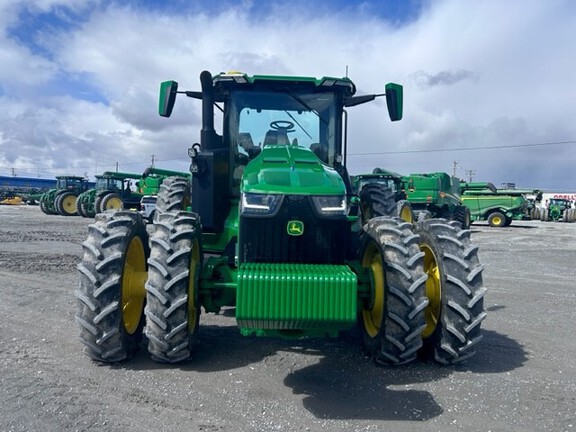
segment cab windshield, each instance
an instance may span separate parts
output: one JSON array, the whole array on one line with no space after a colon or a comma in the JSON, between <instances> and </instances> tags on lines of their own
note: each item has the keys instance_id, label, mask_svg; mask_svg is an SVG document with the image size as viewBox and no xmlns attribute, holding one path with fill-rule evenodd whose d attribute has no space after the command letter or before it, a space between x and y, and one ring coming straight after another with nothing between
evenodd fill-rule
<instances>
[{"instance_id":1,"label":"cab windshield","mask_svg":"<svg viewBox=\"0 0 576 432\"><path fill-rule=\"evenodd\" d=\"M232 94L229 106L227 126L231 138L235 143L239 153L248 154L250 148L258 147L262 148L269 145L292 145L305 147L311 149L324 163L333 166L341 152L337 145L336 126L336 107L334 93L280 93L269 91L239 91Z\"/></svg>"},{"instance_id":2,"label":"cab windshield","mask_svg":"<svg viewBox=\"0 0 576 432\"><path fill-rule=\"evenodd\" d=\"M113 189L118 189L118 190L122 189L122 180L117 179L105 178L97 178L96 183L96 189L100 190Z\"/></svg>"},{"instance_id":3,"label":"cab windshield","mask_svg":"<svg viewBox=\"0 0 576 432\"><path fill-rule=\"evenodd\" d=\"M76 186L80 184L80 180L79 179L61 178L57 180L57 187L58 189L62 189Z\"/></svg>"}]
</instances>

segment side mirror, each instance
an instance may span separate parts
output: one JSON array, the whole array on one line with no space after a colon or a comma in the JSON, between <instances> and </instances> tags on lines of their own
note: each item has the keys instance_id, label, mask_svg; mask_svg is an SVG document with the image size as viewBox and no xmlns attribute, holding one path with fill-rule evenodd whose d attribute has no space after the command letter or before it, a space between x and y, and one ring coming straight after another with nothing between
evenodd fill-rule
<instances>
[{"instance_id":1,"label":"side mirror","mask_svg":"<svg viewBox=\"0 0 576 432\"><path fill-rule=\"evenodd\" d=\"M178 85L177 81L165 81L160 84L159 104L158 111L160 116L165 117L170 117L174 106L177 93Z\"/></svg>"},{"instance_id":2,"label":"side mirror","mask_svg":"<svg viewBox=\"0 0 576 432\"><path fill-rule=\"evenodd\" d=\"M403 89L402 85L397 84L393 83L389 83L385 85L385 91L387 106L389 114L391 121L397 121L402 119L403 113Z\"/></svg>"}]
</instances>

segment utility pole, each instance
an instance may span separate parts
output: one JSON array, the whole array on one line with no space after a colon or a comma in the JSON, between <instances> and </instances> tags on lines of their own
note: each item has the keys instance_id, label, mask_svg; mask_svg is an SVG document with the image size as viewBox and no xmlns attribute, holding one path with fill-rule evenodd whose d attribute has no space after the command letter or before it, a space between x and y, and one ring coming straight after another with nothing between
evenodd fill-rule
<instances>
[{"instance_id":1,"label":"utility pole","mask_svg":"<svg viewBox=\"0 0 576 432\"><path fill-rule=\"evenodd\" d=\"M151 156L151 167L154 168L155 158L156 157L153 153Z\"/></svg>"},{"instance_id":2,"label":"utility pole","mask_svg":"<svg viewBox=\"0 0 576 432\"><path fill-rule=\"evenodd\" d=\"M467 178L468 178L468 182L472 182L474 176L476 172L475 170L466 170Z\"/></svg>"},{"instance_id":3,"label":"utility pole","mask_svg":"<svg viewBox=\"0 0 576 432\"><path fill-rule=\"evenodd\" d=\"M458 163L457 161L453 161L453 177L456 177L456 170Z\"/></svg>"}]
</instances>

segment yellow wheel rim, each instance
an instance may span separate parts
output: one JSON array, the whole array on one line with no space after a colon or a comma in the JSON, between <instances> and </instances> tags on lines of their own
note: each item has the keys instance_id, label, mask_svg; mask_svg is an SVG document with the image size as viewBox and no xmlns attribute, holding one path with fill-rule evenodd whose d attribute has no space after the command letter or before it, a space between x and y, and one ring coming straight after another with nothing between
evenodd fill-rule
<instances>
[{"instance_id":1,"label":"yellow wheel rim","mask_svg":"<svg viewBox=\"0 0 576 432\"><path fill-rule=\"evenodd\" d=\"M72 195L65 197L62 202L62 206L64 210L67 214L74 214L76 211L76 203L77 197L73 195Z\"/></svg>"},{"instance_id":2,"label":"yellow wheel rim","mask_svg":"<svg viewBox=\"0 0 576 432\"><path fill-rule=\"evenodd\" d=\"M368 247L363 259L363 266L368 269L371 278L372 298L368 309L362 309L363 324L367 334L372 338L377 336L382 325L384 315L385 293L385 283L384 270L380 253L374 244Z\"/></svg>"},{"instance_id":3,"label":"yellow wheel rim","mask_svg":"<svg viewBox=\"0 0 576 432\"><path fill-rule=\"evenodd\" d=\"M422 338L427 338L433 334L440 319L442 295L441 276L437 258L432 250L429 246L422 244L420 247L421 251L424 252L424 270L428 277L425 288L426 293L429 303L425 311L425 317L426 327L422 334Z\"/></svg>"},{"instance_id":4,"label":"yellow wheel rim","mask_svg":"<svg viewBox=\"0 0 576 432\"><path fill-rule=\"evenodd\" d=\"M147 278L146 265L146 259L143 244L140 237L135 236L130 242L126 255L123 271L121 293L122 315L125 329L129 334L133 334L137 329L142 315L144 302L146 294L144 285Z\"/></svg>"},{"instance_id":5,"label":"yellow wheel rim","mask_svg":"<svg viewBox=\"0 0 576 432\"><path fill-rule=\"evenodd\" d=\"M113 196L106 204L106 210L121 210L123 206L122 200L120 198L114 197Z\"/></svg>"},{"instance_id":6,"label":"yellow wheel rim","mask_svg":"<svg viewBox=\"0 0 576 432\"><path fill-rule=\"evenodd\" d=\"M200 253L198 241L196 239L193 244L189 271L188 304L188 325L190 333L194 333L196 329L198 313L197 299L198 295L197 276L200 260Z\"/></svg>"},{"instance_id":7,"label":"yellow wheel rim","mask_svg":"<svg viewBox=\"0 0 576 432\"><path fill-rule=\"evenodd\" d=\"M413 214L410 207L408 206L403 206L400 212L399 218L403 220L403 221L412 223L413 221Z\"/></svg>"}]
</instances>

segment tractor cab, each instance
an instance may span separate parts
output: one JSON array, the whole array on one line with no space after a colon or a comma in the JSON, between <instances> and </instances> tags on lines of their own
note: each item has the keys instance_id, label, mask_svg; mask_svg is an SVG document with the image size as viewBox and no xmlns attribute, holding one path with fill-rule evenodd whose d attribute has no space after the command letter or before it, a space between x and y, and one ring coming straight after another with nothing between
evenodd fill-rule
<instances>
[{"instance_id":1,"label":"tractor cab","mask_svg":"<svg viewBox=\"0 0 576 432\"><path fill-rule=\"evenodd\" d=\"M159 112L161 116L170 117L177 93L203 100L203 120L200 143L193 145L190 149L192 181L192 210L201 216L204 232L223 232L230 206L235 204L234 199L241 199L241 209L257 213L261 217L271 210L266 203L279 200L281 195L323 195L328 208L343 207L342 198L350 195L352 190L346 169L345 108L370 101L381 95L354 96L356 88L349 78L320 78L255 75L251 76L241 73L224 73L213 77L205 71L201 75L202 92L178 91L178 84L172 80L161 84ZM402 87L395 84L386 84L386 96L390 118L395 121L402 118ZM214 128L214 106L222 113L221 135Z\"/></svg>"},{"instance_id":2,"label":"tractor cab","mask_svg":"<svg viewBox=\"0 0 576 432\"><path fill-rule=\"evenodd\" d=\"M96 188L98 191L103 190L110 190L119 192L123 190L123 183L122 179L114 178L108 176L102 175L98 175L96 178Z\"/></svg>"},{"instance_id":3,"label":"tractor cab","mask_svg":"<svg viewBox=\"0 0 576 432\"><path fill-rule=\"evenodd\" d=\"M70 176L56 176L57 180L56 189L61 190L67 190L72 191L76 193L80 193L88 188L88 184L86 180L82 177Z\"/></svg>"}]
</instances>

